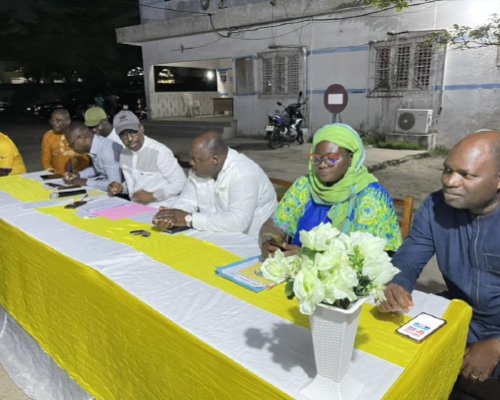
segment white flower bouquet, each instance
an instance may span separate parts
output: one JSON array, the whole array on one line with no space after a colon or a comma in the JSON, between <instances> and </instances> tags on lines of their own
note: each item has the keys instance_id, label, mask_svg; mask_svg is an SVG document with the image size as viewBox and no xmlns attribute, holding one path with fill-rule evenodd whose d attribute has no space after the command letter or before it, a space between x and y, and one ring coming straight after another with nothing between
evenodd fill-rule
<instances>
[{"instance_id":1,"label":"white flower bouquet","mask_svg":"<svg viewBox=\"0 0 500 400\"><path fill-rule=\"evenodd\" d=\"M385 285L400 271L392 265L390 258L384 250L386 240L365 232L353 232L348 235L341 232L330 224L321 224L309 231L300 231L300 238L302 247L297 255L287 257L278 249L273 257L266 259L261 267L262 274L265 278L277 283L286 281L285 293L289 299L297 297L302 314L312 315L320 302L346 309L359 298L372 295L376 302L385 301L384 291Z\"/></svg>"}]
</instances>

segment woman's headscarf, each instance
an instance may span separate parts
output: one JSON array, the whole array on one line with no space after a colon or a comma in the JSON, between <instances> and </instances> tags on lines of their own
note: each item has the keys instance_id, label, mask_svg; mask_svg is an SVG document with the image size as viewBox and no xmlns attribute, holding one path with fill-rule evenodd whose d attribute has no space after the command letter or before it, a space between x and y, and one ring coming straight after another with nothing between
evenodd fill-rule
<instances>
[{"instance_id":1,"label":"woman's headscarf","mask_svg":"<svg viewBox=\"0 0 500 400\"><path fill-rule=\"evenodd\" d=\"M310 159L309 166L309 178L312 189L312 196L314 201L321 204L331 204L332 206L328 215L334 226L345 232L349 232L350 221L347 219L351 213L356 195L371 183L378 181L376 177L369 173L364 163L365 153L363 144L357 132L348 125L339 123L326 125L318 130L314 136L311 152L315 152L318 144L323 141L331 142L351 152L352 152L352 161L350 166L343 177L337 182L330 186L326 185L316 176L314 165Z\"/></svg>"}]
</instances>

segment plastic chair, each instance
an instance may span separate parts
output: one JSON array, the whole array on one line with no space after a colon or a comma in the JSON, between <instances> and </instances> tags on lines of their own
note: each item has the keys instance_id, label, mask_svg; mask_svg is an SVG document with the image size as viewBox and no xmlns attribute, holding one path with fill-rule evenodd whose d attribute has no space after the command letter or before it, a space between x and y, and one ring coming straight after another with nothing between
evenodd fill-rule
<instances>
[{"instance_id":1,"label":"plastic chair","mask_svg":"<svg viewBox=\"0 0 500 400\"><path fill-rule=\"evenodd\" d=\"M401 229L402 237L405 238L408 234L412 223L414 198L411 196L407 196L404 198L394 198L393 200L396 211L398 215L399 219L398 221Z\"/></svg>"},{"instance_id":2,"label":"plastic chair","mask_svg":"<svg viewBox=\"0 0 500 400\"><path fill-rule=\"evenodd\" d=\"M293 182L282 179L276 178L269 178L274 187L276 191L277 196L277 200L280 201L281 199Z\"/></svg>"}]
</instances>

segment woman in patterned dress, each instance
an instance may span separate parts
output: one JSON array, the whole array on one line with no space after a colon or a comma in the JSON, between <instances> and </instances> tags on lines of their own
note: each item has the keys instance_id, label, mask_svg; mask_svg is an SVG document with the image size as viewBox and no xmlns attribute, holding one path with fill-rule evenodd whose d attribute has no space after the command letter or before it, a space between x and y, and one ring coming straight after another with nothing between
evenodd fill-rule
<instances>
[{"instance_id":1,"label":"woman in patterned dress","mask_svg":"<svg viewBox=\"0 0 500 400\"><path fill-rule=\"evenodd\" d=\"M267 257L280 247L288 255L297 253L301 244L299 234L301 230L309 230L322 223L330 222L342 232L365 231L386 240L386 251L393 252L400 246L402 239L399 225L391 197L384 187L379 184L377 178L369 172L364 164L365 154L363 144L357 132L348 125L337 123L324 126L315 133L309 159L309 174L298 178L284 195L273 215L261 228L259 238L263 255Z\"/></svg>"}]
</instances>

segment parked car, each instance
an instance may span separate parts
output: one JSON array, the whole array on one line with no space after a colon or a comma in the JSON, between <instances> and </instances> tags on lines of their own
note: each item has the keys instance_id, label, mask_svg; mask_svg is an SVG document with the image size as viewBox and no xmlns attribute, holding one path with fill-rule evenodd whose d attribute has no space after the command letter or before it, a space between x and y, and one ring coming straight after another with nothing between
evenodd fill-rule
<instances>
[{"instance_id":1,"label":"parked car","mask_svg":"<svg viewBox=\"0 0 500 400\"><path fill-rule=\"evenodd\" d=\"M8 101L4 100L0 100L0 112L2 112L6 111L9 107L9 105L10 105Z\"/></svg>"},{"instance_id":2,"label":"parked car","mask_svg":"<svg viewBox=\"0 0 500 400\"><path fill-rule=\"evenodd\" d=\"M110 119L122 108L127 108L136 113L139 118L143 119L147 117L147 112L144 100L144 89L137 87L125 87L121 89L108 90L104 93L89 89L80 89L67 91L64 95L45 92L39 94L35 97L37 100L28 105L23 107L26 112L36 117L47 119L50 118L52 111L58 108L62 108L67 109L73 120L83 120L85 111L100 102Z\"/></svg>"},{"instance_id":3,"label":"parked car","mask_svg":"<svg viewBox=\"0 0 500 400\"><path fill-rule=\"evenodd\" d=\"M67 93L60 98L52 100L39 101L25 107L25 111L33 116L45 119L49 119L52 113L55 109L62 108L67 109L73 119L78 120L83 120L85 111L94 104L94 98L89 90L74 90Z\"/></svg>"},{"instance_id":4,"label":"parked car","mask_svg":"<svg viewBox=\"0 0 500 400\"><path fill-rule=\"evenodd\" d=\"M52 101L47 101L35 103L30 105L26 106L25 111L29 114L33 116L45 119L49 119L51 115L54 110L60 108L64 108L63 100L54 100Z\"/></svg>"}]
</instances>

